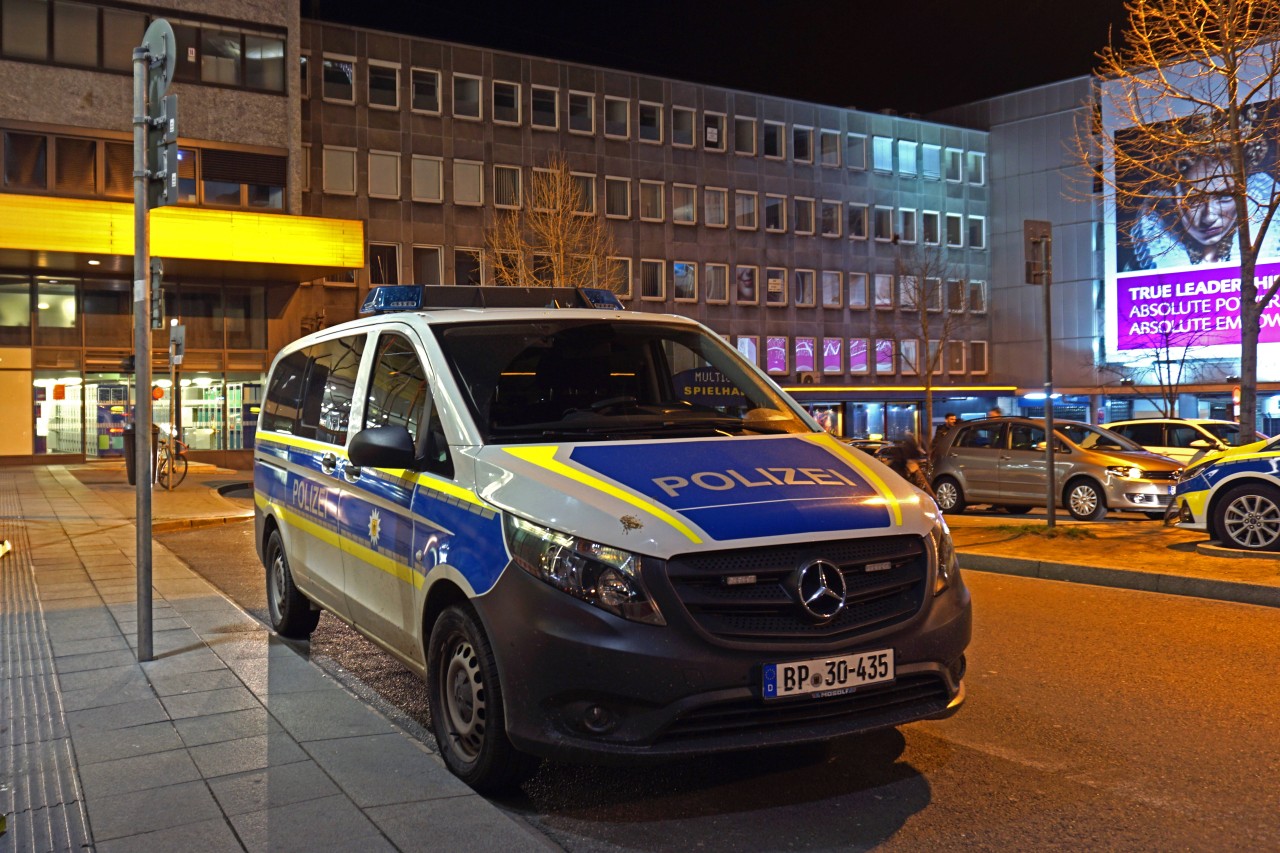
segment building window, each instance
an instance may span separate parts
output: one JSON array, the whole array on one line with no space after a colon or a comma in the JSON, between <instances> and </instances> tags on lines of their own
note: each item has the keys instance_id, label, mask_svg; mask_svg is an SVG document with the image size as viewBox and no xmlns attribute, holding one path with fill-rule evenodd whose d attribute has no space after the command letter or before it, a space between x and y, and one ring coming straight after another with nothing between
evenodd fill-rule
<instances>
[{"instance_id":1,"label":"building window","mask_svg":"<svg viewBox=\"0 0 1280 853\"><path fill-rule=\"evenodd\" d=\"M926 277L922 296L925 301L926 310L932 312L941 312L943 308L943 304L944 290L941 278L935 277Z\"/></svg>"},{"instance_id":2,"label":"building window","mask_svg":"<svg viewBox=\"0 0 1280 853\"><path fill-rule=\"evenodd\" d=\"M322 76L323 80L322 95L324 100L333 102L346 103L354 103L354 73L355 61L353 57L342 57L325 55L322 61Z\"/></svg>"},{"instance_id":3,"label":"building window","mask_svg":"<svg viewBox=\"0 0 1280 853\"><path fill-rule=\"evenodd\" d=\"M570 91L568 95L568 128L571 133L580 134L594 134L594 94L590 93Z\"/></svg>"},{"instance_id":4,"label":"building window","mask_svg":"<svg viewBox=\"0 0 1280 853\"><path fill-rule=\"evenodd\" d=\"M842 203L834 200L822 200L819 207L819 223L822 235L826 237L833 237L837 238L841 236L841 215Z\"/></svg>"},{"instance_id":5,"label":"building window","mask_svg":"<svg viewBox=\"0 0 1280 853\"><path fill-rule=\"evenodd\" d=\"M441 284L441 248L437 246L419 246L415 245L412 250L413 254L413 263L414 283L423 284Z\"/></svg>"},{"instance_id":6,"label":"building window","mask_svg":"<svg viewBox=\"0 0 1280 853\"><path fill-rule=\"evenodd\" d=\"M839 309L843 307L843 299L842 274L837 271L823 271L821 276L822 288L822 304L824 308Z\"/></svg>"},{"instance_id":7,"label":"building window","mask_svg":"<svg viewBox=\"0 0 1280 853\"><path fill-rule=\"evenodd\" d=\"M674 147L692 147L694 142L695 110L674 106L671 109L671 142Z\"/></svg>"},{"instance_id":8,"label":"building window","mask_svg":"<svg viewBox=\"0 0 1280 853\"><path fill-rule=\"evenodd\" d=\"M783 159L785 155L785 142L784 137L785 127L783 123L767 121L763 125L763 155L770 159Z\"/></svg>"},{"instance_id":9,"label":"building window","mask_svg":"<svg viewBox=\"0 0 1280 853\"><path fill-rule=\"evenodd\" d=\"M439 114L441 110L440 101L440 72L433 70L418 68L411 68L411 111L416 112L434 114Z\"/></svg>"},{"instance_id":10,"label":"building window","mask_svg":"<svg viewBox=\"0 0 1280 853\"><path fill-rule=\"evenodd\" d=\"M736 228L740 230L756 230L758 226L758 193L750 191L735 191L735 218Z\"/></svg>"},{"instance_id":11,"label":"building window","mask_svg":"<svg viewBox=\"0 0 1280 853\"><path fill-rule=\"evenodd\" d=\"M766 304L770 306L783 306L787 305L786 270L781 268L767 268L765 272L766 295Z\"/></svg>"},{"instance_id":12,"label":"building window","mask_svg":"<svg viewBox=\"0 0 1280 853\"><path fill-rule=\"evenodd\" d=\"M907 140L898 140L898 170L900 174L907 176L916 176L918 172L917 151L918 146L916 142Z\"/></svg>"},{"instance_id":13,"label":"building window","mask_svg":"<svg viewBox=\"0 0 1280 853\"><path fill-rule=\"evenodd\" d=\"M875 342L875 374L893 374L895 370L895 352L896 348L894 339L877 338Z\"/></svg>"},{"instance_id":14,"label":"building window","mask_svg":"<svg viewBox=\"0 0 1280 853\"><path fill-rule=\"evenodd\" d=\"M970 281L968 289L968 305L970 313L981 314L986 314L987 308L986 283L981 281Z\"/></svg>"},{"instance_id":15,"label":"building window","mask_svg":"<svg viewBox=\"0 0 1280 853\"><path fill-rule=\"evenodd\" d=\"M947 372L951 374L963 374L966 370L966 342L962 341L947 341Z\"/></svg>"},{"instance_id":16,"label":"building window","mask_svg":"<svg viewBox=\"0 0 1280 853\"><path fill-rule=\"evenodd\" d=\"M607 137L618 139L628 139L630 134L630 101L624 98L605 96L604 101L604 132Z\"/></svg>"},{"instance_id":17,"label":"building window","mask_svg":"<svg viewBox=\"0 0 1280 853\"><path fill-rule=\"evenodd\" d=\"M735 142L735 153L749 156L753 156L757 153L756 122L754 118L734 116Z\"/></svg>"},{"instance_id":18,"label":"building window","mask_svg":"<svg viewBox=\"0 0 1280 853\"><path fill-rule=\"evenodd\" d=\"M609 257L607 261L609 271L608 282L614 289L620 299L630 299L632 295L632 262L630 258L618 257Z\"/></svg>"},{"instance_id":19,"label":"building window","mask_svg":"<svg viewBox=\"0 0 1280 853\"><path fill-rule=\"evenodd\" d=\"M946 281L946 307L949 312L958 313L964 311L965 282L958 280L951 279Z\"/></svg>"},{"instance_id":20,"label":"building window","mask_svg":"<svg viewBox=\"0 0 1280 853\"><path fill-rule=\"evenodd\" d=\"M697 300L697 264L677 261L672 263L672 273L673 295L676 302L693 302Z\"/></svg>"},{"instance_id":21,"label":"building window","mask_svg":"<svg viewBox=\"0 0 1280 853\"><path fill-rule=\"evenodd\" d=\"M867 238L868 232L868 210L867 205L858 203L850 203L848 207L848 238L863 240Z\"/></svg>"},{"instance_id":22,"label":"building window","mask_svg":"<svg viewBox=\"0 0 1280 853\"><path fill-rule=\"evenodd\" d=\"M864 309L868 308L868 293L867 274L862 272L849 272L848 277L848 292L849 308Z\"/></svg>"},{"instance_id":23,"label":"building window","mask_svg":"<svg viewBox=\"0 0 1280 853\"><path fill-rule=\"evenodd\" d=\"M944 161L945 169L945 177L947 181L954 182L958 182L962 180L962 150L951 148L946 148Z\"/></svg>"},{"instance_id":24,"label":"building window","mask_svg":"<svg viewBox=\"0 0 1280 853\"><path fill-rule=\"evenodd\" d=\"M98 9L93 6L57 1L53 4L54 22L54 61L62 64L88 66L96 66L98 62ZM5 3L6 7L21 9L27 3ZM4 22L6 29L10 22L7 14Z\"/></svg>"},{"instance_id":25,"label":"building window","mask_svg":"<svg viewBox=\"0 0 1280 853\"><path fill-rule=\"evenodd\" d=\"M969 344L969 369L972 374L983 375L988 374L988 342L984 341L971 341Z\"/></svg>"},{"instance_id":26,"label":"building window","mask_svg":"<svg viewBox=\"0 0 1280 853\"><path fill-rule=\"evenodd\" d=\"M910 209L901 209L899 212L899 236L900 242L907 243L915 243L917 239L916 231L917 223L917 211Z\"/></svg>"},{"instance_id":27,"label":"building window","mask_svg":"<svg viewBox=\"0 0 1280 853\"><path fill-rule=\"evenodd\" d=\"M4 136L4 183L7 188L44 190L48 188L48 138L44 135L28 134L5 131Z\"/></svg>"},{"instance_id":28,"label":"building window","mask_svg":"<svg viewBox=\"0 0 1280 853\"><path fill-rule=\"evenodd\" d=\"M793 275L793 288L794 304L798 307L813 307L816 301L815 284L815 270L794 270Z\"/></svg>"},{"instance_id":29,"label":"building window","mask_svg":"<svg viewBox=\"0 0 1280 853\"><path fill-rule=\"evenodd\" d=\"M801 235L810 235L814 233L814 200L807 198L795 198L794 227L795 233Z\"/></svg>"},{"instance_id":30,"label":"building window","mask_svg":"<svg viewBox=\"0 0 1280 853\"><path fill-rule=\"evenodd\" d=\"M457 248L454 252L454 284L462 286L478 286L483 284L482 271L482 253L481 249Z\"/></svg>"},{"instance_id":31,"label":"building window","mask_svg":"<svg viewBox=\"0 0 1280 853\"><path fill-rule=\"evenodd\" d=\"M941 147L937 145L925 144L921 146L921 173L924 178L937 180L941 177Z\"/></svg>"},{"instance_id":32,"label":"building window","mask_svg":"<svg viewBox=\"0 0 1280 853\"><path fill-rule=\"evenodd\" d=\"M874 304L877 309L888 310L894 308L893 287L893 276L889 274L876 274L874 278Z\"/></svg>"},{"instance_id":33,"label":"building window","mask_svg":"<svg viewBox=\"0 0 1280 853\"><path fill-rule=\"evenodd\" d=\"M840 135L837 131L822 130L819 134L819 149L820 161L823 166L837 167L841 165L840 155L841 155Z\"/></svg>"},{"instance_id":34,"label":"building window","mask_svg":"<svg viewBox=\"0 0 1280 853\"><path fill-rule=\"evenodd\" d=\"M666 296L665 283L665 262L661 260L641 259L640 264L641 288L641 300L665 300Z\"/></svg>"},{"instance_id":35,"label":"building window","mask_svg":"<svg viewBox=\"0 0 1280 853\"><path fill-rule=\"evenodd\" d=\"M483 204L484 197L483 188L483 164L478 162L455 160L453 172L453 200L455 204L462 205L474 206Z\"/></svg>"},{"instance_id":36,"label":"building window","mask_svg":"<svg viewBox=\"0 0 1280 853\"><path fill-rule=\"evenodd\" d=\"M305 52L300 54L299 79L299 94L301 98L305 100L310 97L311 90L309 74L310 60L309 54Z\"/></svg>"},{"instance_id":37,"label":"building window","mask_svg":"<svg viewBox=\"0 0 1280 853\"><path fill-rule=\"evenodd\" d=\"M461 118L478 120L482 118L481 78L454 72L453 77L453 116Z\"/></svg>"},{"instance_id":38,"label":"building window","mask_svg":"<svg viewBox=\"0 0 1280 853\"><path fill-rule=\"evenodd\" d=\"M872 157L874 170L884 172L893 172L893 139L885 137L873 136L873 144Z\"/></svg>"},{"instance_id":39,"label":"building window","mask_svg":"<svg viewBox=\"0 0 1280 853\"><path fill-rule=\"evenodd\" d=\"M735 300L736 304L747 305L755 305L759 303L758 280L758 268L754 266L737 266L735 272L736 281Z\"/></svg>"},{"instance_id":40,"label":"building window","mask_svg":"<svg viewBox=\"0 0 1280 853\"><path fill-rule=\"evenodd\" d=\"M922 236L923 242L927 245L938 245L940 241L940 220L939 213L935 211L923 211L922 216Z\"/></svg>"},{"instance_id":41,"label":"building window","mask_svg":"<svg viewBox=\"0 0 1280 853\"><path fill-rule=\"evenodd\" d=\"M918 277L913 275L901 275L898 280L899 304L901 308L912 310L918 309L922 303Z\"/></svg>"},{"instance_id":42,"label":"building window","mask_svg":"<svg viewBox=\"0 0 1280 853\"><path fill-rule=\"evenodd\" d=\"M673 223L691 225L697 223L696 206L697 186L682 184L673 184L672 196L673 208Z\"/></svg>"},{"instance_id":43,"label":"building window","mask_svg":"<svg viewBox=\"0 0 1280 853\"><path fill-rule=\"evenodd\" d=\"M664 185L660 182L640 181L640 208L639 212L641 221L662 222L664 218Z\"/></svg>"},{"instance_id":44,"label":"building window","mask_svg":"<svg viewBox=\"0 0 1280 853\"><path fill-rule=\"evenodd\" d=\"M352 148L340 148L325 146L323 150L323 192L344 195L354 195L356 190L355 181L356 150ZM8 160L6 156L6 179L8 170Z\"/></svg>"},{"instance_id":45,"label":"building window","mask_svg":"<svg viewBox=\"0 0 1280 853\"><path fill-rule=\"evenodd\" d=\"M505 165L494 165L493 169L494 189L494 206L501 208L519 208L522 203L522 175L520 167Z\"/></svg>"},{"instance_id":46,"label":"building window","mask_svg":"<svg viewBox=\"0 0 1280 853\"><path fill-rule=\"evenodd\" d=\"M822 370L824 374L840 374L844 373L843 356L843 338L824 338L822 342Z\"/></svg>"},{"instance_id":47,"label":"building window","mask_svg":"<svg viewBox=\"0 0 1280 853\"><path fill-rule=\"evenodd\" d=\"M399 244L369 243L369 280L371 285L394 285L399 284Z\"/></svg>"},{"instance_id":48,"label":"building window","mask_svg":"<svg viewBox=\"0 0 1280 853\"><path fill-rule=\"evenodd\" d=\"M777 233L786 231L786 197L781 195L766 194L764 205L764 226L766 231Z\"/></svg>"},{"instance_id":49,"label":"building window","mask_svg":"<svg viewBox=\"0 0 1280 853\"><path fill-rule=\"evenodd\" d=\"M813 128L794 126L792 132L792 153L794 162L809 163L813 162Z\"/></svg>"},{"instance_id":50,"label":"building window","mask_svg":"<svg viewBox=\"0 0 1280 853\"><path fill-rule=\"evenodd\" d=\"M582 173L570 173L576 189L577 203L573 212L580 214L594 214L596 209L595 190L595 175Z\"/></svg>"},{"instance_id":51,"label":"building window","mask_svg":"<svg viewBox=\"0 0 1280 853\"><path fill-rule=\"evenodd\" d=\"M752 365L759 365L758 351L759 345L759 340L758 336L740 336L736 338L735 346L741 356Z\"/></svg>"},{"instance_id":52,"label":"building window","mask_svg":"<svg viewBox=\"0 0 1280 853\"><path fill-rule=\"evenodd\" d=\"M874 237L876 241L888 242L893 240L893 207L876 206L874 210Z\"/></svg>"},{"instance_id":53,"label":"building window","mask_svg":"<svg viewBox=\"0 0 1280 853\"><path fill-rule=\"evenodd\" d=\"M443 200L442 185L442 158L420 155L413 155L412 161L411 190L411 196L414 201L439 203Z\"/></svg>"},{"instance_id":54,"label":"building window","mask_svg":"<svg viewBox=\"0 0 1280 853\"><path fill-rule=\"evenodd\" d=\"M392 65L376 64L371 61L368 67L368 100L371 108L398 110L399 84L399 77L400 69L398 65Z\"/></svg>"},{"instance_id":55,"label":"building window","mask_svg":"<svg viewBox=\"0 0 1280 853\"><path fill-rule=\"evenodd\" d=\"M728 264L706 263L704 267L705 296L706 302L717 304L727 303L728 299L727 283L728 269Z\"/></svg>"},{"instance_id":56,"label":"building window","mask_svg":"<svg viewBox=\"0 0 1280 853\"><path fill-rule=\"evenodd\" d=\"M847 168L862 170L866 169L866 135L854 133L846 133L845 138L845 146L844 161Z\"/></svg>"},{"instance_id":57,"label":"building window","mask_svg":"<svg viewBox=\"0 0 1280 853\"><path fill-rule=\"evenodd\" d=\"M985 249L985 217L979 216L968 216L968 244L970 248L977 249Z\"/></svg>"},{"instance_id":58,"label":"building window","mask_svg":"<svg viewBox=\"0 0 1280 853\"><path fill-rule=\"evenodd\" d=\"M789 372L788 338L784 336L766 335L765 358L766 372L770 374L785 374Z\"/></svg>"},{"instance_id":59,"label":"building window","mask_svg":"<svg viewBox=\"0 0 1280 853\"><path fill-rule=\"evenodd\" d=\"M962 222L962 215L948 213L946 216L946 246L956 248L963 246Z\"/></svg>"},{"instance_id":60,"label":"building window","mask_svg":"<svg viewBox=\"0 0 1280 853\"><path fill-rule=\"evenodd\" d=\"M494 123L513 125L519 125L521 120L521 101L520 84L495 80L492 84L492 115Z\"/></svg>"},{"instance_id":61,"label":"building window","mask_svg":"<svg viewBox=\"0 0 1280 853\"><path fill-rule=\"evenodd\" d=\"M719 228L727 227L727 189L708 187L704 189L704 221L707 226Z\"/></svg>"},{"instance_id":62,"label":"building window","mask_svg":"<svg viewBox=\"0 0 1280 853\"><path fill-rule=\"evenodd\" d=\"M605 181L606 203L606 217L613 218L629 219L631 215L631 183L629 179L606 176Z\"/></svg>"},{"instance_id":63,"label":"building window","mask_svg":"<svg viewBox=\"0 0 1280 853\"><path fill-rule=\"evenodd\" d=\"M918 375L919 371L919 341L915 339L906 339L898 342L901 371L903 375Z\"/></svg>"},{"instance_id":64,"label":"building window","mask_svg":"<svg viewBox=\"0 0 1280 853\"><path fill-rule=\"evenodd\" d=\"M985 182L985 154L979 152L969 151L966 154L966 168L968 175L968 183L975 185L983 185Z\"/></svg>"},{"instance_id":65,"label":"building window","mask_svg":"<svg viewBox=\"0 0 1280 853\"><path fill-rule=\"evenodd\" d=\"M369 182L369 197L395 199L400 198L400 153L394 152L370 151L368 156Z\"/></svg>"},{"instance_id":66,"label":"building window","mask_svg":"<svg viewBox=\"0 0 1280 853\"><path fill-rule=\"evenodd\" d=\"M703 113L703 146L706 150L725 152L725 128L726 118L724 114L708 112Z\"/></svg>"},{"instance_id":67,"label":"building window","mask_svg":"<svg viewBox=\"0 0 1280 853\"><path fill-rule=\"evenodd\" d=\"M558 129L558 89L539 86L531 86L531 126L539 129L554 130Z\"/></svg>"},{"instance_id":68,"label":"building window","mask_svg":"<svg viewBox=\"0 0 1280 853\"><path fill-rule=\"evenodd\" d=\"M850 338L849 343L849 372L856 375L864 375L869 373L868 346L868 339L862 338Z\"/></svg>"},{"instance_id":69,"label":"building window","mask_svg":"<svg viewBox=\"0 0 1280 853\"><path fill-rule=\"evenodd\" d=\"M639 138L642 142L659 143L663 142L663 126L662 121L663 109L661 104L646 102L641 101L638 107L638 122Z\"/></svg>"},{"instance_id":70,"label":"building window","mask_svg":"<svg viewBox=\"0 0 1280 853\"><path fill-rule=\"evenodd\" d=\"M301 178L300 187L303 192L311 191L311 174L310 176L312 162L311 157L311 148L310 144L303 144L302 149Z\"/></svg>"}]
</instances>

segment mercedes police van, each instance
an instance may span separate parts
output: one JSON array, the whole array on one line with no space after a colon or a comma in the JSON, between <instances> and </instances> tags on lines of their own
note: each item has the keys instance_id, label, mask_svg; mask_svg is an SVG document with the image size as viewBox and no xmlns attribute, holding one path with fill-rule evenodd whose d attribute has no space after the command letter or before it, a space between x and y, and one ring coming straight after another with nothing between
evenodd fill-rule
<instances>
[{"instance_id":1,"label":"mercedes police van","mask_svg":"<svg viewBox=\"0 0 1280 853\"><path fill-rule=\"evenodd\" d=\"M377 314L306 336L280 352L271 368L255 443L256 532L273 628L284 637L306 638L326 609L424 676L439 750L451 770L477 790L497 790L523 780L541 757L574 761L636 760L814 741L953 714L961 704L971 609L946 523L934 503L873 459L833 438L719 335L687 318L621 311L609 292L510 288L413 288L375 289L365 304ZM489 307L518 297L595 307ZM425 289L432 304L464 307L417 307Z\"/></svg>"}]
</instances>

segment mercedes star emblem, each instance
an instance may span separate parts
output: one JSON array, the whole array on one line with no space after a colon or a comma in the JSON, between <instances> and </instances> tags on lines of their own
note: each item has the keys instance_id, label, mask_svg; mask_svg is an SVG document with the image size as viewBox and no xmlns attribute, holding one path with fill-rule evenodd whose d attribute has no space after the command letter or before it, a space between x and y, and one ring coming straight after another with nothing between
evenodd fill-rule
<instances>
[{"instance_id":1,"label":"mercedes star emblem","mask_svg":"<svg viewBox=\"0 0 1280 853\"><path fill-rule=\"evenodd\" d=\"M808 616L818 622L826 622L835 617L845 606L847 589L843 575L838 567L831 563L821 560L814 560L802 566L796 571L793 581L799 603Z\"/></svg>"}]
</instances>

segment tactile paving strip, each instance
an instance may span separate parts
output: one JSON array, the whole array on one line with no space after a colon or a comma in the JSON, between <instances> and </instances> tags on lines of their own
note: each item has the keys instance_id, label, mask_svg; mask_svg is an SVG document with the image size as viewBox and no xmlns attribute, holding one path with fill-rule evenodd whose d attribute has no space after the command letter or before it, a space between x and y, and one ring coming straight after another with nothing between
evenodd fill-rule
<instances>
[{"instance_id":1,"label":"tactile paving strip","mask_svg":"<svg viewBox=\"0 0 1280 853\"><path fill-rule=\"evenodd\" d=\"M31 475L24 472L0 473L0 540L9 540L13 551L0 558L0 812L6 817L6 834L0 837L0 848L16 851L82 851L91 845L53 663L53 656L36 587L27 534L18 497L17 478Z\"/></svg>"}]
</instances>

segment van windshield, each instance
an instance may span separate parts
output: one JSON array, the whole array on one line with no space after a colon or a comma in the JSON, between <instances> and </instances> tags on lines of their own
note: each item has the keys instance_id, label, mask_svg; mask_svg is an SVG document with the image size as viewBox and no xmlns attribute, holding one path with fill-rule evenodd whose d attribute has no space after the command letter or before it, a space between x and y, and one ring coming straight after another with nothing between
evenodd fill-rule
<instances>
[{"instance_id":1,"label":"van windshield","mask_svg":"<svg viewBox=\"0 0 1280 853\"><path fill-rule=\"evenodd\" d=\"M732 348L701 328L675 324L568 319L454 324L432 327L472 415L488 444L542 441L590 441L809 432L813 430L785 398L763 382Z\"/></svg>"}]
</instances>

